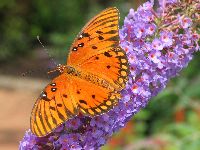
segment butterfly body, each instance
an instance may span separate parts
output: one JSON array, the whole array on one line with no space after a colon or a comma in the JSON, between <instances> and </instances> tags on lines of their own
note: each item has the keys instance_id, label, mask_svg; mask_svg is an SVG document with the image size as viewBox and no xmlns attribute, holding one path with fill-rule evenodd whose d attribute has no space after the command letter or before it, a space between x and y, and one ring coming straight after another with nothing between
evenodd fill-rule
<instances>
[{"instance_id":1,"label":"butterfly body","mask_svg":"<svg viewBox=\"0 0 200 150\"><path fill-rule=\"evenodd\" d=\"M120 85L112 84L110 84L110 82L106 80L101 78L98 76L88 72L84 71L85 72L81 71L80 71L70 66L60 65L55 69L60 71L60 73L65 74L66 78L68 76L70 78L74 77L75 78L79 78L92 83L99 86L106 88L107 88L113 91L116 90L122 90L122 86L121 88Z\"/></svg>"},{"instance_id":2,"label":"butterfly body","mask_svg":"<svg viewBox=\"0 0 200 150\"><path fill-rule=\"evenodd\" d=\"M52 82L44 89L36 102L31 115L31 129L34 134L38 136L43 136L49 133L59 125L80 113L91 116L92 117L108 111L114 107L120 98L120 92L125 86L128 79L129 69L128 61L124 50L119 47L119 34L118 30L119 14L117 8L110 8L103 11L95 17L84 27L75 40L70 49L70 51L66 65L60 65L55 69L60 71L60 75L52 80Z\"/></svg>"}]
</instances>

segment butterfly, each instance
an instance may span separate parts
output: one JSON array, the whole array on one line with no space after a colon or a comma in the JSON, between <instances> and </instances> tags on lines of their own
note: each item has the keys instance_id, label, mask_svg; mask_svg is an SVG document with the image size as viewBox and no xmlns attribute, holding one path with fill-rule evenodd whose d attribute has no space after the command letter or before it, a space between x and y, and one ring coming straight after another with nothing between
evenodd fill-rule
<instances>
[{"instance_id":1,"label":"butterfly","mask_svg":"<svg viewBox=\"0 0 200 150\"><path fill-rule=\"evenodd\" d=\"M119 12L116 7L106 9L97 15L87 23L74 41L70 49L66 65L59 65L55 68L61 73L50 82L41 93L32 110L30 122L31 130L36 136L41 137L50 133L57 127L69 119L74 117L80 113L92 117L109 111L115 105L121 97L120 92L125 86L128 79L129 67L127 57L124 51L119 45Z\"/></svg>"}]
</instances>

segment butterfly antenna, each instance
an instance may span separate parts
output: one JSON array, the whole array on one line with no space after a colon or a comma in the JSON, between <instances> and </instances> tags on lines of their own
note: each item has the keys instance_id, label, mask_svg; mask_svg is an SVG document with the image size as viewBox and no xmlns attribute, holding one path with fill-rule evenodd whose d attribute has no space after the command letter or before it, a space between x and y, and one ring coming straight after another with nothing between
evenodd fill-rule
<instances>
[{"instance_id":1,"label":"butterfly antenna","mask_svg":"<svg viewBox=\"0 0 200 150\"><path fill-rule=\"evenodd\" d=\"M45 70L43 68L39 68L35 70L28 70L22 73L21 72L21 76L25 77L25 76L29 75L33 75L33 73L41 73L41 71Z\"/></svg>"},{"instance_id":2,"label":"butterfly antenna","mask_svg":"<svg viewBox=\"0 0 200 150\"><path fill-rule=\"evenodd\" d=\"M41 45L44 49L47 54L52 62L53 62L56 67L57 65L55 61L51 55L50 54L48 50L43 44L40 40L40 38L41 37L37 36L37 39Z\"/></svg>"},{"instance_id":3,"label":"butterfly antenna","mask_svg":"<svg viewBox=\"0 0 200 150\"><path fill-rule=\"evenodd\" d=\"M21 73L21 76L25 77L26 76L31 74L35 71L29 70L28 71Z\"/></svg>"}]
</instances>

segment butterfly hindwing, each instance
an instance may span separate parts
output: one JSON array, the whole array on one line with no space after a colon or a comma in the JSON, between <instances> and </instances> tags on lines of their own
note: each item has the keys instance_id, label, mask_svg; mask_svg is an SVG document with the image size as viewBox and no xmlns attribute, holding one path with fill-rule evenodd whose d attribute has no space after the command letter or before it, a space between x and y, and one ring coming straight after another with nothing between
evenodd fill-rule
<instances>
[{"instance_id":1,"label":"butterfly hindwing","mask_svg":"<svg viewBox=\"0 0 200 150\"><path fill-rule=\"evenodd\" d=\"M113 88L109 88L109 86L105 87L97 85L99 84L94 84L85 80L79 78L73 77L71 79L74 86L72 94L74 97L78 105L80 112L81 112L88 115L93 116L106 112L113 108L113 106L117 104L118 98L119 100L120 94ZM104 80L105 82L107 81L105 80Z\"/></svg>"},{"instance_id":2,"label":"butterfly hindwing","mask_svg":"<svg viewBox=\"0 0 200 150\"><path fill-rule=\"evenodd\" d=\"M107 79L110 83L115 84L118 86L119 90L124 88L125 86L126 81L128 80L129 68L128 61L125 52L119 47L117 47L101 53L94 56L87 60L79 66L84 71L89 72L95 75L97 75L101 78Z\"/></svg>"}]
</instances>

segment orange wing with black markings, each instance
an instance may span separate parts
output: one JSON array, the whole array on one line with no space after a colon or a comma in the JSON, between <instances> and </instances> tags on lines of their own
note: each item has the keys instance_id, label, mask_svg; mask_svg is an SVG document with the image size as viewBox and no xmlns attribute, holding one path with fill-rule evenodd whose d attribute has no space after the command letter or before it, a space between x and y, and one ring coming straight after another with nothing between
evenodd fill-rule
<instances>
[{"instance_id":1,"label":"orange wing with black markings","mask_svg":"<svg viewBox=\"0 0 200 150\"><path fill-rule=\"evenodd\" d=\"M62 74L56 78L45 88L36 102L32 111L31 118L31 130L35 135L39 136L43 136L49 133L59 125L68 119L74 117L78 112L78 105L74 100L71 95L70 91L73 91L73 85L71 86L69 79L66 75Z\"/></svg>"},{"instance_id":2,"label":"orange wing with black markings","mask_svg":"<svg viewBox=\"0 0 200 150\"><path fill-rule=\"evenodd\" d=\"M73 43L70 49L70 53L68 57L67 64L67 65L72 66L77 66L82 63L86 61L89 58L98 54L98 53L102 53L102 51L107 51L116 47L119 46L119 26L118 28L119 22L119 14L118 9L114 8L108 8L92 19L82 30L78 35L74 42Z\"/></svg>"},{"instance_id":3,"label":"orange wing with black markings","mask_svg":"<svg viewBox=\"0 0 200 150\"><path fill-rule=\"evenodd\" d=\"M92 19L82 30L78 35L71 47L66 66L63 66L62 72L58 66L59 71L62 73L50 83L44 90L36 102L32 111L31 120L31 131L38 136L43 136L48 134L59 125L81 112L92 117L108 111L114 107L120 98L120 92L125 86L128 79L129 69L128 61L125 52L119 47L119 31L118 27L119 21L119 11L115 8L108 8Z\"/></svg>"}]
</instances>

